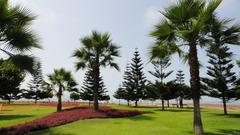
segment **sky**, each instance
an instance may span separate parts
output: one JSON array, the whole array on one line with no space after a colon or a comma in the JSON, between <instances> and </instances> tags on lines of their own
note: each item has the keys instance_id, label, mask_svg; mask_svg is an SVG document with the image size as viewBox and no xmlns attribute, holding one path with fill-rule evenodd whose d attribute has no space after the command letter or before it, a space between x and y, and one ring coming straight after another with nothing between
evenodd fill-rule
<instances>
[{"instance_id":1,"label":"sky","mask_svg":"<svg viewBox=\"0 0 240 135\"><path fill-rule=\"evenodd\" d=\"M152 65L149 62L149 56L148 51L154 40L148 35L153 29L153 27L162 17L159 11L161 11L171 3L177 1L173 0L60 0L10 0L12 6L19 5L28 9L35 15L37 15L37 19L33 23L31 28L38 34L43 50L32 50L30 53L40 58L42 63L43 73L45 76L52 73L54 69L58 69L63 67L72 72L80 87L81 86L85 71L83 70L76 72L74 66L76 59L71 57L74 50L81 47L80 39L91 34L91 31L96 30L100 32L110 32L112 41L121 47L120 50L121 58L117 58L116 61L122 70L119 72L113 69L107 68L101 68L101 73L110 95L114 93L121 83L123 79L123 75L127 62L130 62L136 47L137 48L143 60L145 74L150 81L155 79L147 72L153 69ZM235 18L234 23L240 23L240 16L239 12L240 6L240 0L224 0L217 10L218 15L222 18ZM174 70L174 73L167 79L170 80L174 79L177 70L183 70L185 75L185 82L189 84L189 67L180 60L177 56L173 56L171 68L170 66L168 70ZM207 57L203 50L199 50L199 57L200 61L203 65L207 65ZM235 53L234 60L240 59L239 51L240 47L231 47L231 51ZM208 102L218 102L220 101L209 98L204 98L203 101ZM200 76L206 76L206 68L202 66ZM29 75L22 86L26 88L26 84L29 80ZM69 100L69 95L65 92L64 99ZM236 66L233 70L239 74L239 70Z\"/></svg>"}]
</instances>

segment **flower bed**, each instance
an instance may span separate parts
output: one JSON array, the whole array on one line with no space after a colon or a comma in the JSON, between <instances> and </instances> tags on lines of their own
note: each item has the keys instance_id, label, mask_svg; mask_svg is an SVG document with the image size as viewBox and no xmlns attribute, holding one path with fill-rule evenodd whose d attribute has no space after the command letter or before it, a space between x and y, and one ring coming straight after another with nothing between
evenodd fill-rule
<instances>
[{"instance_id":1,"label":"flower bed","mask_svg":"<svg viewBox=\"0 0 240 135\"><path fill-rule=\"evenodd\" d=\"M102 118L117 118L135 116L140 114L147 113L146 112L131 110L117 110L111 109L107 107L101 107L99 111L97 112L93 111L93 108L89 107L78 107L80 108L67 109L61 112L57 112L39 119L37 119L27 123L0 129L0 134L7 135L22 135L32 131L40 130L65 124L75 121L83 119Z\"/></svg>"}]
</instances>

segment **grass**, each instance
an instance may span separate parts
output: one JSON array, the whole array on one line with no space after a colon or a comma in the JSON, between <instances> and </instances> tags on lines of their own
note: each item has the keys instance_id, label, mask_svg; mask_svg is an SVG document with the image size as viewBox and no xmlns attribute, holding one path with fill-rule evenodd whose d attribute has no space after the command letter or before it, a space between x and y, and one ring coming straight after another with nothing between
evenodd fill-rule
<instances>
[{"instance_id":1,"label":"grass","mask_svg":"<svg viewBox=\"0 0 240 135\"><path fill-rule=\"evenodd\" d=\"M160 108L153 107L143 108L145 107L137 108L130 107L124 106L110 106L116 109L134 109L148 111L152 111L155 113L146 114L134 117L127 118L107 119L100 119L82 120L78 121L68 124L40 131L30 133L29 135L114 135L144 135L148 134L155 135L191 135L192 123L192 109L174 109L172 108L165 111L161 111ZM202 108L202 112L204 127L207 135L240 135L240 112L235 111L231 111L229 116L222 116L223 110L203 109ZM18 105L16 106L5 106L3 112L0 112L0 127L5 127L22 123L47 115L54 112L56 108L54 107L41 106L25 105Z\"/></svg>"},{"instance_id":2,"label":"grass","mask_svg":"<svg viewBox=\"0 0 240 135\"><path fill-rule=\"evenodd\" d=\"M22 123L36 119L44 116L54 112L56 110L55 107L40 106L28 105L24 105L18 104L20 105L8 106L4 106L3 111L0 111L0 127L5 127L14 125Z\"/></svg>"},{"instance_id":3,"label":"grass","mask_svg":"<svg viewBox=\"0 0 240 135\"><path fill-rule=\"evenodd\" d=\"M30 133L29 135L114 135L144 135L148 134L155 135L192 135L191 128L192 130L192 109L182 109L184 110L176 109L170 109L162 112L159 108L135 108L123 106L112 106L113 108L120 109L135 109L140 110L153 111L154 113L150 114L146 114L134 117L129 118L107 119L100 119L82 120L61 126L56 127L45 130ZM224 113L220 110L203 109L202 111L204 127L207 135L240 135L240 112L232 111L228 112L232 115L226 116L221 115Z\"/></svg>"}]
</instances>

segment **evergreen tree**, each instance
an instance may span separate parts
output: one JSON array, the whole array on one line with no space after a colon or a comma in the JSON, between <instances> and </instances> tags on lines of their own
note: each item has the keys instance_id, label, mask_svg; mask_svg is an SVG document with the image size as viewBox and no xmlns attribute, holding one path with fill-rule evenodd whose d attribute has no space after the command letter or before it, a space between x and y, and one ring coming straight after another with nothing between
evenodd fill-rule
<instances>
[{"instance_id":1,"label":"evergreen tree","mask_svg":"<svg viewBox=\"0 0 240 135\"><path fill-rule=\"evenodd\" d=\"M205 86L205 93L210 96L213 97L222 99L223 104L224 108L224 114L227 115L227 109L226 105L228 101L234 98L235 90L233 87L235 84L237 80L237 78L234 72L232 72L232 68L235 66L232 63L231 57L234 53L230 52L228 47L222 44L213 44L207 51L207 56L210 58L209 63L212 66L208 66L207 69L208 69L207 73L210 78L202 78L203 85Z\"/></svg>"},{"instance_id":2,"label":"evergreen tree","mask_svg":"<svg viewBox=\"0 0 240 135\"><path fill-rule=\"evenodd\" d=\"M166 71L169 67L171 65L170 58L169 56L164 56L166 57L160 57L156 60L152 61L152 63L154 67L154 71L149 71L150 74L157 78L160 82L161 83L164 85L165 82L164 81L166 78L170 76L173 72L172 70L170 71ZM167 100L168 102L168 108L169 106L169 100L165 99L161 99L162 101L162 105L164 105L164 100ZM164 97L166 96L161 96Z\"/></svg>"},{"instance_id":3,"label":"evergreen tree","mask_svg":"<svg viewBox=\"0 0 240 135\"><path fill-rule=\"evenodd\" d=\"M143 72L143 65L142 61L140 57L140 55L137 49L136 50L134 53L134 58L132 59L132 63L130 65L130 72L131 70L129 78L131 78L131 82L129 83L131 83L130 87L132 87L133 95L131 95L131 100L134 101L135 101L135 105L137 108L138 104L138 101L143 98L144 98L144 92L145 88L146 78Z\"/></svg>"},{"instance_id":4,"label":"evergreen tree","mask_svg":"<svg viewBox=\"0 0 240 135\"><path fill-rule=\"evenodd\" d=\"M152 61L152 63L154 67L154 71L149 71L149 73L155 77L160 80L161 83L164 83L164 79L165 79L170 76L173 72L172 70L170 71L166 71L166 69L168 69L171 64L170 59L170 57L162 57L164 58L159 58L156 60Z\"/></svg>"},{"instance_id":5,"label":"evergreen tree","mask_svg":"<svg viewBox=\"0 0 240 135\"><path fill-rule=\"evenodd\" d=\"M134 83L132 77L133 79L131 69L129 64L127 64L126 68L126 72L125 70L123 78L124 79L123 84L123 88L122 86L124 94L123 98L127 101L127 105L129 106L130 105L130 101L133 101L134 99L134 94L135 96L134 89Z\"/></svg>"},{"instance_id":6,"label":"evergreen tree","mask_svg":"<svg viewBox=\"0 0 240 135\"><path fill-rule=\"evenodd\" d=\"M22 96L22 90L20 89L20 85L23 80L24 80L25 76L24 72L17 67L9 61L7 60L0 59L0 98L4 100L8 100L8 101L10 104L12 99L17 100L21 98Z\"/></svg>"},{"instance_id":7,"label":"evergreen tree","mask_svg":"<svg viewBox=\"0 0 240 135\"><path fill-rule=\"evenodd\" d=\"M89 102L89 106L90 104L90 102L94 100L94 95L93 91L94 83L93 77L94 73L92 69L89 68L87 72L85 74L83 85L79 93L80 93L80 98L83 100L88 100ZM99 78L100 79L99 82L98 95L98 99L104 101L104 100L108 100L110 99L109 95L105 94L107 93L107 91L104 84L102 77L101 75Z\"/></svg>"},{"instance_id":8,"label":"evergreen tree","mask_svg":"<svg viewBox=\"0 0 240 135\"><path fill-rule=\"evenodd\" d=\"M70 95L70 99L73 100L74 100L74 103L75 101L80 99L80 95L78 93L74 92L73 91Z\"/></svg>"},{"instance_id":9,"label":"evergreen tree","mask_svg":"<svg viewBox=\"0 0 240 135\"><path fill-rule=\"evenodd\" d=\"M51 92L43 89L43 84L44 80L43 79L41 63L39 62L38 62L33 66L34 72L32 74L32 79L31 79L29 84L28 85L29 89L27 90L25 90L24 97L27 99L33 99L35 100L35 104L36 104L38 100L44 99L47 98L51 98L53 96Z\"/></svg>"},{"instance_id":10,"label":"evergreen tree","mask_svg":"<svg viewBox=\"0 0 240 135\"><path fill-rule=\"evenodd\" d=\"M180 71L177 71L176 78L176 82L180 84L183 84L184 82L184 78L185 78L182 70L178 70Z\"/></svg>"},{"instance_id":11,"label":"evergreen tree","mask_svg":"<svg viewBox=\"0 0 240 135\"><path fill-rule=\"evenodd\" d=\"M184 75L182 70L179 70L177 74L176 75L176 83L181 84L179 85L183 85L184 81ZM179 102L180 108L183 108L183 100L185 95L184 94L184 89L180 89L178 92L179 96Z\"/></svg>"},{"instance_id":12,"label":"evergreen tree","mask_svg":"<svg viewBox=\"0 0 240 135\"><path fill-rule=\"evenodd\" d=\"M121 86L117 89L117 92L116 90L113 96L113 97L119 100L119 106L121 104L120 101L122 99L126 99L126 95L127 97L126 92Z\"/></svg>"}]
</instances>

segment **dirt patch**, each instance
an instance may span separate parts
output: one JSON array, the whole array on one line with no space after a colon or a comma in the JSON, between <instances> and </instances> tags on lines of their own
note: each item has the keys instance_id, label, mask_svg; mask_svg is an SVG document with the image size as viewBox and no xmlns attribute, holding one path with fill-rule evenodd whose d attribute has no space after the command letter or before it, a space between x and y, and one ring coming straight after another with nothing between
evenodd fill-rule
<instances>
[{"instance_id":1,"label":"dirt patch","mask_svg":"<svg viewBox=\"0 0 240 135\"><path fill-rule=\"evenodd\" d=\"M22 135L32 131L40 130L65 124L79 120L83 119L102 118L117 118L134 116L145 113L149 113L147 112L132 110L117 110L106 107L101 107L99 111L97 112L92 109L94 108L88 107L80 107L78 108L68 109L61 112L57 112L39 119L37 119L27 123L0 129L0 134L7 135Z\"/></svg>"},{"instance_id":2,"label":"dirt patch","mask_svg":"<svg viewBox=\"0 0 240 135\"><path fill-rule=\"evenodd\" d=\"M223 105L219 104L201 104L201 107L204 108L218 109L222 110L223 109ZM230 110L240 111L240 105L227 105L227 109Z\"/></svg>"}]
</instances>

